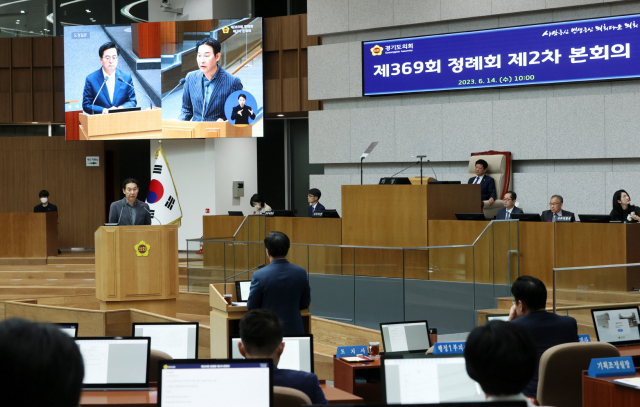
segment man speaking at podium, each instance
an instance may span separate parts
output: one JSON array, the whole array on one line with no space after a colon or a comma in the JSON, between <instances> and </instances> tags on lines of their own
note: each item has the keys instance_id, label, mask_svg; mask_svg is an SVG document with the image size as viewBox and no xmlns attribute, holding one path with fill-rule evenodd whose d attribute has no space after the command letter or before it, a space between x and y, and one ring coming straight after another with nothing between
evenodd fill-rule
<instances>
[{"instance_id":1,"label":"man speaking at podium","mask_svg":"<svg viewBox=\"0 0 640 407\"><path fill-rule=\"evenodd\" d=\"M111 204L109 214L109 223L118 224L118 226L129 225L151 225L151 216L148 204L136 199L139 191L138 181L132 178L128 178L122 183L124 198Z\"/></svg>"},{"instance_id":2,"label":"man speaking at podium","mask_svg":"<svg viewBox=\"0 0 640 407\"><path fill-rule=\"evenodd\" d=\"M235 91L244 89L240 79L227 72L218 63L221 56L221 45L216 39L206 38L197 43L197 63L200 70L187 74L183 92L182 109L178 120L187 121L215 121L222 122L227 120L224 110L226 99Z\"/></svg>"},{"instance_id":3,"label":"man speaking at podium","mask_svg":"<svg viewBox=\"0 0 640 407\"><path fill-rule=\"evenodd\" d=\"M136 107L137 103L131 75L117 69L119 52L115 44L111 42L107 42L99 48L99 52L102 68L101 68L87 76L83 93L83 111L88 114L106 114L111 109L127 108ZM119 78L122 78L124 82L120 82Z\"/></svg>"}]
</instances>

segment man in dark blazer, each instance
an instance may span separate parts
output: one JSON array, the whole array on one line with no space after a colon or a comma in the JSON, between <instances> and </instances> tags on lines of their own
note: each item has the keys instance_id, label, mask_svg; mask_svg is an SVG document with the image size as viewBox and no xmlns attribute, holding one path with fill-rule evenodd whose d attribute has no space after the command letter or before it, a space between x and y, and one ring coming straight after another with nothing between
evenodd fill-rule
<instances>
[{"instance_id":1,"label":"man in dark blazer","mask_svg":"<svg viewBox=\"0 0 640 407\"><path fill-rule=\"evenodd\" d=\"M324 211L325 207L318 202L321 196L321 191L316 188L311 188L308 193L308 203L310 204L308 208L308 217L312 217L314 212L319 211Z\"/></svg>"},{"instance_id":2,"label":"man in dark blazer","mask_svg":"<svg viewBox=\"0 0 640 407\"><path fill-rule=\"evenodd\" d=\"M574 213L564 210L562 210L563 202L562 196L558 195L553 195L550 200L550 210L543 211L541 215L542 221L547 222L555 222L557 217L566 216L571 217L571 222L575 222L575 217Z\"/></svg>"},{"instance_id":3,"label":"man in dark blazer","mask_svg":"<svg viewBox=\"0 0 640 407\"><path fill-rule=\"evenodd\" d=\"M545 286L539 279L529 276L521 276L512 284L511 291L515 301L510 311L509 320L526 328L537 347L538 355L538 362L543 353L548 349L557 345L579 341L576 320L572 317L558 315L545 310L547 298L547 290ZM536 398L538 382L538 367L536 367L536 373L523 392L524 396Z\"/></svg>"},{"instance_id":4,"label":"man in dark blazer","mask_svg":"<svg viewBox=\"0 0 640 407\"><path fill-rule=\"evenodd\" d=\"M234 107L232 110L231 120L234 120L235 125L242 124L249 125L249 118L255 120L256 116L252 108L246 105L246 94L239 94L238 99L239 105Z\"/></svg>"},{"instance_id":5,"label":"man in dark blazer","mask_svg":"<svg viewBox=\"0 0 640 407\"><path fill-rule=\"evenodd\" d=\"M111 204L109 214L109 223L116 223L120 226L129 225L151 225L151 216L148 204L136 199L139 191L138 181L132 178L129 178L123 181L122 186L125 197L122 199Z\"/></svg>"},{"instance_id":6,"label":"man in dark blazer","mask_svg":"<svg viewBox=\"0 0 640 407\"><path fill-rule=\"evenodd\" d=\"M481 184L481 201L489 201L489 205L492 205L497 198L496 188L494 179L486 174L488 168L488 164L484 159L480 159L476 161L475 167L475 171L476 177L472 177L468 180L468 184Z\"/></svg>"},{"instance_id":7,"label":"man in dark blazer","mask_svg":"<svg viewBox=\"0 0 640 407\"><path fill-rule=\"evenodd\" d=\"M83 95L83 111L88 114L106 114L111 109L136 107L137 103L131 75L117 69L119 55L119 51L115 44L111 42L107 42L99 48L100 59L102 67L86 77ZM122 78L124 82L118 79Z\"/></svg>"},{"instance_id":8,"label":"man in dark blazer","mask_svg":"<svg viewBox=\"0 0 640 407\"><path fill-rule=\"evenodd\" d=\"M315 374L303 371L277 368L281 356L285 348L283 340L283 326L275 313L267 309L251 310L241 319L239 324L241 341L238 345L239 351L246 359L272 359L274 363L273 380L273 385L292 388L302 391L310 398L312 404L328 404L323 391Z\"/></svg>"},{"instance_id":9,"label":"man in dark blazer","mask_svg":"<svg viewBox=\"0 0 640 407\"><path fill-rule=\"evenodd\" d=\"M255 272L252 278L247 306L249 310L264 308L274 311L284 325L284 335L290 335L305 334L300 311L309 307L310 303L310 288L306 271L304 268L289 263L286 258L290 245L289 239L283 232L270 232L264 240L267 256L270 261L269 265Z\"/></svg>"},{"instance_id":10,"label":"man in dark blazer","mask_svg":"<svg viewBox=\"0 0 640 407\"><path fill-rule=\"evenodd\" d=\"M221 122L227 120L224 110L225 103L230 94L243 88L241 81L218 65L221 55L221 45L216 39L206 38L196 43L198 71L190 72L185 79L182 102L182 109L178 120L189 121L216 121Z\"/></svg>"},{"instance_id":11,"label":"man in dark blazer","mask_svg":"<svg viewBox=\"0 0 640 407\"><path fill-rule=\"evenodd\" d=\"M519 208L515 207L517 195L514 191L507 191L505 194L503 199L504 207L498 210L496 220L506 220L511 219L511 214L518 214L524 212Z\"/></svg>"}]
</instances>

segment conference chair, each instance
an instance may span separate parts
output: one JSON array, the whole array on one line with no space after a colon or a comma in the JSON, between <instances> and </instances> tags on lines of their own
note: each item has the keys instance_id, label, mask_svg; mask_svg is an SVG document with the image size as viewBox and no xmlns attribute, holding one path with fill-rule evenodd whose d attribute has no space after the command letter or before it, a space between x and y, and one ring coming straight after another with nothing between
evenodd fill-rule
<instances>
[{"instance_id":1,"label":"conference chair","mask_svg":"<svg viewBox=\"0 0 640 407\"><path fill-rule=\"evenodd\" d=\"M468 172L469 170L468 178L475 177L475 162L479 159L484 159L488 164L487 175L491 176L495 181L497 198L491 206L488 201L484 201L484 214L486 219L494 219L499 209L504 207L503 200L504 194L508 191L512 189L513 180L511 152L500 152L491 150L489 151L472 153L469 163Z\"/></svg>"},{"instance_id":2,"label":"conference chair","mask_svg":"<svg viewBox=\"0 0 640 407\"><path fill-rule=\"evenodd\" d=\"M593 342L591 343L569 343L555 346L545 351L541 357L539 365L539 379L537 391L537 400L540 406L568 407L582 407L582 370L588 370L592 358L620 357L620 353L613 345L601 342Z\"/></svg>"},{"instance_id":3,"label":"conference chair","mask_svg":"<svg viewBox=\"0 0 640 407\"><path fill-rule=\"evenodd\" d=\"M173 358L168 354L164 352L157 350L151 349L149 359L149 382L158 382L158 362L161 360L173 360Z\"/></svg>"},{"instance_id":4,"label":"conference chair","mask_svg":"<svg viewBox=\"0 0 640 407\"><path fill-rule=\"evenodd\" d=\"M291 388L278 386L273 386L274 407L299 407L304 405L308 405L312 404L310 398L306 394L299 390Z\"/></svg>"}]
</instances>

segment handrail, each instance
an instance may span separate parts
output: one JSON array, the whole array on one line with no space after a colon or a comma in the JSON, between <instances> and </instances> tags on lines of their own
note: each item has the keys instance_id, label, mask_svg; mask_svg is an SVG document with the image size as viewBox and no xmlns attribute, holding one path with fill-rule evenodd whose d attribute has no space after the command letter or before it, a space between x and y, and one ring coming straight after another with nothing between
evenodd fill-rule
<instances>
[{"instance_id":1,"label":"handrail","mask_svg":"<svg viewBox=\"0 0 640 407\"><path fill-rule=\"evenodd\" d=\"M247 216L245 216L241 224L236 231L233 236L235 238L239 232L243 225L244 225L248 218L248 214Z\"/></svg>"},{"instance_id":2,"label":"handrail","mask_svg":"<svg viewBox=\"0 0 640 407\"><path fill-rule=\"evenodd\" d=\"M557 294L556 296L557 288L557 271L567 271L588 270L608 268L633 267L640 266L640 263L628 263L626 264L603 265L597 266L571 267L561 268L553 268L553 312L556 313L557 305Z\"/></svg>"},{"instance_id":3,"label":"handrail","mask_svg":"<svg viewBox=\"0 0 640 407\"><path fill-rule=\"evenodd\" d=\"M635 302L617 303L609 303L590 305L583 305L573 306L559 307L556 309L562 311L571 310L591 309L596 308L610 308L615 305L615 307L623 306L627 306L640 305L640 300Z\"/></svg>"}]
</instances>

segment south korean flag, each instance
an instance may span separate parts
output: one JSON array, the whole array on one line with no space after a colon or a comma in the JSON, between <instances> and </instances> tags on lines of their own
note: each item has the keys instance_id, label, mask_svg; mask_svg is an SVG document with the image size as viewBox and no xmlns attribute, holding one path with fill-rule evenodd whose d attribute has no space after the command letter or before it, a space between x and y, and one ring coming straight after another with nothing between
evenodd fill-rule
<instances>
[{"instance_id":1,"label":"south korean flag","mask_svg":"<svg viewBox=\"0 0 640 407\"><path fill-rule=\"evenodd\" d=\"M166 158L160 146L155 153L155 163L152 170L151 179L149 190L146 201L149 205L152 216L152 224L162 225L175 224L180 225L182 214L177 192Z\"/></svg>"}]
</instances>

